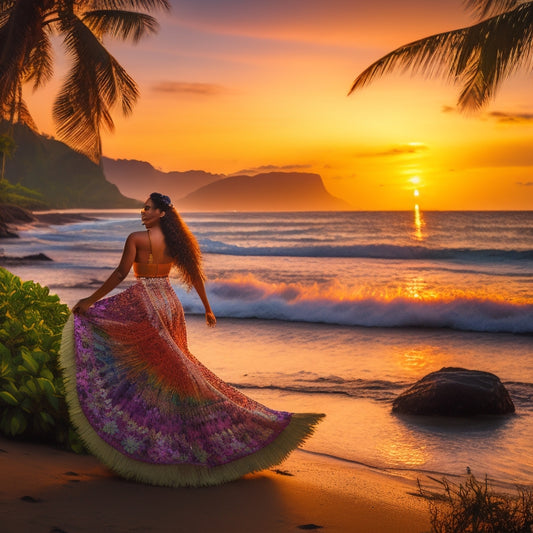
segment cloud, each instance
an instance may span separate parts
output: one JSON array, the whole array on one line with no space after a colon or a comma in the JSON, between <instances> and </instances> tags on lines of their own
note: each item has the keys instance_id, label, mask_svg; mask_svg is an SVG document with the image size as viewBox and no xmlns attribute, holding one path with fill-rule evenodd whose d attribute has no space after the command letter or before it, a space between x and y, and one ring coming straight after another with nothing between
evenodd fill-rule
<instances>
[{"instance_id":1,"label":"cloud","mask_svg":"<svg viewBox=\"0 0 533 533\"><path fill-rule=\"evenodd\" d=\"M184 95L203 96L208 97L222 94L227 91L223 86L209 83L191 82L184 82L162 81L152 87L152 90L156 92L177 95Z\"/></svg>"},{"instance_id":2,"label":"cloud","mask_svg":"<svg viewBox=\"0 0 533 533\"><path fill-rule=\"evenodd\" d=\"M533 185L533 181L529 181L527 182L516 182L517 185L527 187L532 187Z\"/></svg>"},{"instance_id":3,"label":"cloud","mask_svg":"<svg viewBox=\"0 0 533 533\"><path fill-rule=\"evenodd\" d=\"M500 123L525 123L533 121L533 113L515 113L496 111L488 113L489 117L494 119Z\"/></svg>"},{"instance_id":4,"label":"cloud","mask_svg":"<svg viewBox=\"0 0 533 533\"><path fill-rule=\"evenodd\" d=\"M362 152L357 154L358 157L385 157L402 155L409 154L413 154L428 150L429 148L425 145L421 143L410 143L408 144L395 146L388 149L382 151Z\"/></svg>"},{"instance_id":5,"label":"cloud","mask_svg":"<svg viewBox=\"0 0 533 533\"><path fill-rule=\"evenodd\" d=\"M263 165L256 167L249 168L240 170L231 174L231 176L244 175L253 175L265 172L276 172L296 171L309 170L312 166L308 164L300 164L284 165L280 166L271 164L269 165Z\"/></svg>"},{"instance_id":6,"label":"cloud","mask_svg":"<svg viewBox=\"0 0 533 533\"><path fill-rule=\"evenodd\" d=\"M479 117L483 120L490 119L488 120L493 120L499 123L511 124L528 123L533 122L533 113L497 111L498 110L480 114ZM457 107L445 105L440 109L444 113L460 113Z\"/></svg>"}]
</instances>

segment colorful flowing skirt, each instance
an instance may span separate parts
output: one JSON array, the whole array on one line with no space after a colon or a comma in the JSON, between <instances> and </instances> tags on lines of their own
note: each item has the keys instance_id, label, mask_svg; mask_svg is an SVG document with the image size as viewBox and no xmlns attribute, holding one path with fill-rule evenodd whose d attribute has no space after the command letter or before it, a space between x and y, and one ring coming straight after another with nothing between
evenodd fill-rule
<instances>
[{"instance_id":1,"label":"colorful flowing skirt","mask_svg":"<svg viewBox=\"0 0 533 533\"><path fill-rule=\"evenodd\" d=\"M188 350L185 320L182 306L167 278L139 278L134 285L118 294L93 304L86 315L72 314L64 329L60 357L65 378L66 396L72 421L90 452L123 477L152 484L170 486L197 486L218 484L236 479L247 473L262 470L278 464L310 435L323 414L297 414L269 409L224 382L198 361Z\"/></svg>"}]
</instances>

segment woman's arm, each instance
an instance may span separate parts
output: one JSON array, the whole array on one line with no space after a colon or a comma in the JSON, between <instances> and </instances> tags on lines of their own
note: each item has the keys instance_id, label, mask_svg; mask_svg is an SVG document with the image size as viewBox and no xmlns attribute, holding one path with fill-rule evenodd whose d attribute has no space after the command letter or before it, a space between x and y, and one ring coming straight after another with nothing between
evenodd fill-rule
<instances>
[{"instance_id":1,"label":"woman's arm","mask_svg":"<svg viewBox=\"0 0 533 533\"><path fill-rule=\"evenodd\" d=\"M118 266L111 274L101 287L94 292L91 296L82 299L74 305L71 312L78 312L83 314L97 301L103 297L116 287L128 275L136 255L136 245L134 235L130 234L126 240L121 260Z\"/></svg>"},{"instance_id":2,"label":"woman's arm","mask_svg":"<svg viewBox=\"0 0 533 533\"><path fill-rule=\"evenodd\" d=\"M210 305L206 293L204 284L201 277L194 282L194 287L200 298L204 306L205 310L206 322L208 326L213 327L216 325L216 318L210 307Z\"/></svg>"}]
</instances>

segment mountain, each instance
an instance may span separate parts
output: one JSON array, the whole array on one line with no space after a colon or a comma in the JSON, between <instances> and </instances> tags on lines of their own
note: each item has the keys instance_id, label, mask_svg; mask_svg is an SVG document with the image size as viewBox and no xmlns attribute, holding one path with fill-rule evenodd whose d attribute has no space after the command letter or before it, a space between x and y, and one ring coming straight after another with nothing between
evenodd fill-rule
<instances>
[{"instance_id":1,"label":"mountain","mask_svg":"<svg viewBox=\"0 0 533 533\"><path fill-rule=\"evenodd\" d=\"M244 175L229 177L217 181L204 186L191 193L179 201L179 209L191 211L295 211L347 210L352 209L348 203L329 194L325 188L321 178L318 174L295 172L271 172L250 176Z\"/></svg>"},{"instance_id":2,"label":"mountain","mask_svg":"<svg viewBox=\"0 0 533 533\"><path fill-rule=\"evenodd\" d=\"M143 201L154 191L166 194L174 201L183 197L203 186L226 177L222 174L213 174L199 170L163 172L156 169L149 163L144 161L121 159L112 159L104 157L102 161L105 175L108 181L116 185L124 195Z\"/></svg>"},{"instance_id":3,"label":"mountain","mask_svg":"<svg viewBox=\"0 0 533 533\"><path fill-rule=\"evenodd\" d=\"M352 208L347 203L329 194L325 188L321 178L318 174L296 172L272 172L259 174L254 176L244 175L228 177L223 174L214 174L199 170L163 172L156 169L149 163L143 161L122 159L112 159L103 157L103 167L107 180L116 185L123 194L143 201L154 190L168 195L180 210L195 211L266 211L331 210L346 210Z\"/></svg>"},{"instance_id":4,"label":"mountain","mask_svg":"<svg viewBox=\"0 0 533 533\"><path fill-rule=\"evenodd\" d=\"M40 135L23 125L15 125L13 134L17 147L14 157L6 160L6 178L13 184L18 184L40 192L49 208L135 208L152 192L156 191L169 195L180 210L197 211L287 211L310 210L346 210L351 208L347 203L329 194L318 174L295 172L269 172L253 176L243 175L228 177L223 174L214 174L198 170L183 172L161 172L145 161L103 158L102 165L97 165L81 154L55 139Z\"/></svg>"},{"instance_id":5,"label":"mountain","mask_svg":"<svg viewBox=\"0 0 533 533\"><path fill-rule=\"evenodd\" d=\"M6 160L6 178L11 182L39 191L47 205L51 208L131 208L139 206L139 202L122 195L117 187L106 180L102 168L83 155L73 150L65 144L54 139L37 134L26 126L18 124L14 126L13 137L17 146L13 157Z\"/></svg>"}]
</instances>

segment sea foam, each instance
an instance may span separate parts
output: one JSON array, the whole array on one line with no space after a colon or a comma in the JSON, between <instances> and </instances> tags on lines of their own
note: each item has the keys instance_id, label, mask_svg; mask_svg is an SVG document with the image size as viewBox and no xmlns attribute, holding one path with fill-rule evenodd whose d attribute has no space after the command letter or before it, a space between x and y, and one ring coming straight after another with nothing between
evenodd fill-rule
<instances>
[{"instance_id":1,"label":"sea foam","mask_svg":"<svg viewBox=\"0 0 533 533\"><path fill-rule=\"evenodd\" d=\"M271 319L279 320L370 327L416 327L449 328L458 330L486 332L533 333L533 304L526 302L511 302L472 295L463 292L455 294L419 296L406 296L398 292L390 294L351 289L337 282L321 285L316 283L307 285L299 283L270 283L258 280L251 275L227 279L218 279L208 283L209 298L215 313L220 317ZM204 308L193 293L185 293L177 287L186 312L202 313Z\"/></svg>"},{"instance_id":2,"label":"sea foam","mask_svg":"<svg viewBox=\"0 0 533 533\"><path fill-rule=\"evenodd\" d=\"M338 244L319 244L280 246L243 246L205 238L200 241L204 253L208 253L241 256L300 257L351 258L393 259L410 260L426 260L430 259L447 260L483 260L488 261L511 260L533 260L533 249L470 248L466 247L462 248L447 247L443 248L433 248L421 245L369 244L350 244L346 245Z\"/></svg>"}]
</instances>

